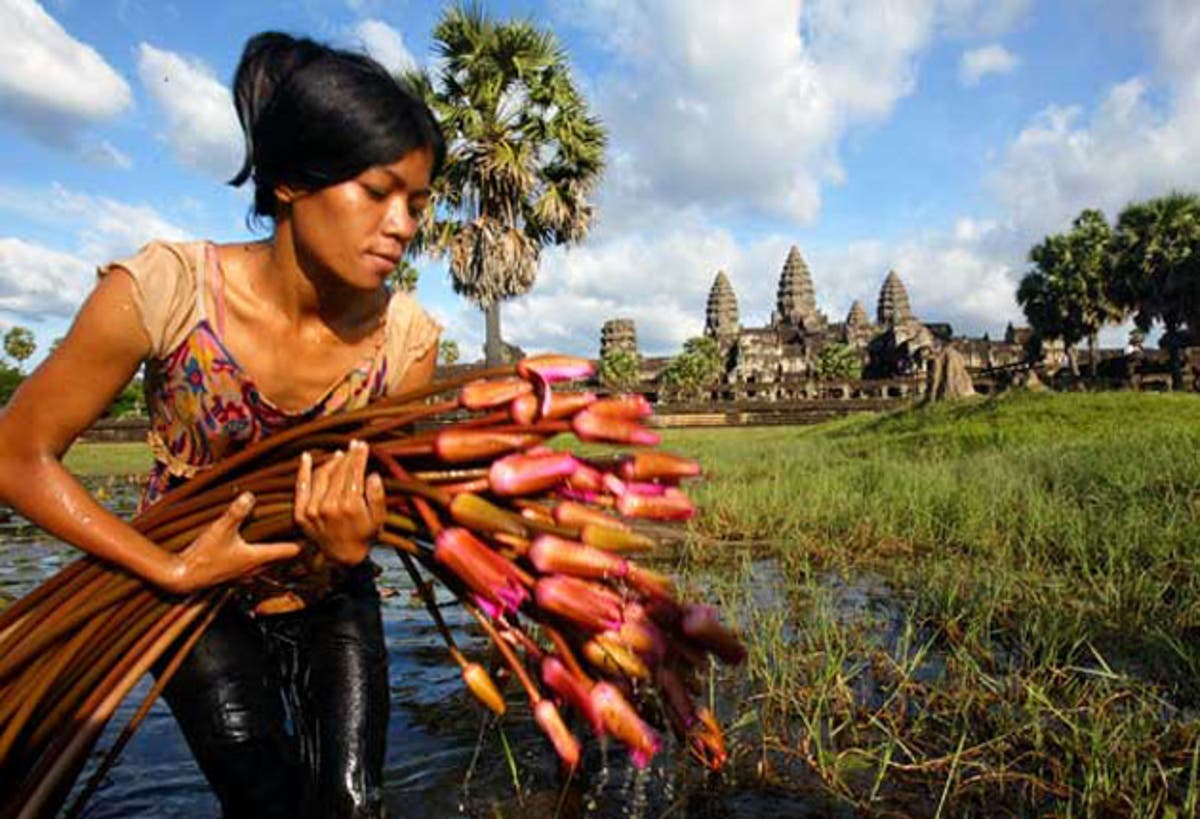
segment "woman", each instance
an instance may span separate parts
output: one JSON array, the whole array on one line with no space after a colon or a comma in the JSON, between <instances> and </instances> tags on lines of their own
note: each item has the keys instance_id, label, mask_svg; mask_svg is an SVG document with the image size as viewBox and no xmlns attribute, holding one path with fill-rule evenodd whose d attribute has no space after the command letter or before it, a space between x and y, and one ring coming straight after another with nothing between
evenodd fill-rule
<instances>
[{"instance_id":1,"label":"woman","mask_svg":"<svg viewBox=\"0 0 1200 819\"><path fill-rule=\"evenodd\" d=\"M297 423L427 383L432 378L439 328L407 295L389 292L385 282L412 239L444 155L442 136L426 106L369 58L277 33L263 33L248 41L234 80L235 102L246 140L246 163L231 184L254 180L253 215L273 221L272 236L265 242L230 244L152 242L130 259L107 265L64 341L24 384L0 417L0 499L58 537L175 595L241 579L274 562L303 556L310 571L302 589L267 598L254 587L216 621L172 680L165 696L227 816L372 816L381 813L381 778L388 709L387 670L379 608L368 551L384 515L382 482L366 472L367 448L358 442L317 469L303 457L295 487L296 520L305 543L246 544L237 533L255 500L243 495L201 537L177 554L167 553L102 508L63 467L60 458L145 362L154 464L142 502L149 506L174 485L253 442Z\"/></svg>"}]
</instances>

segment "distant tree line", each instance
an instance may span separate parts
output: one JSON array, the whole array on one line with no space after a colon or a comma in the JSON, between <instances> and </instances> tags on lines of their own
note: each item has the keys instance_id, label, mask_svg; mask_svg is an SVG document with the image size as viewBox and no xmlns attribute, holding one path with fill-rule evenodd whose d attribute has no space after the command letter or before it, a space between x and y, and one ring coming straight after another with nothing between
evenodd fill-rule
<instances>
[{"instance_id":1,"label":"distant tree line","mask_svg":"<svg viewBox=\"0 0 1200 819\"><path fill-rule=\"evenodd\" d=\"M1200 342L1200 197L1192 194L1173 193L1167 196L1127 205L1111 227L1101 210L1083 210L1066 233L1048 236L1028 252L1033 268L1021 279L1016 296L1032 329L1043 339L1061 341L1072 373L1078 375L1077 346L1087 341L1091 373L1095 376L1097 335L1104 326L1131 319L1143 334L1159 323L1164 331L1160 345L1168 351L1176 387L1182 380L1183 348Z\"/></svg>"}]
</instances>

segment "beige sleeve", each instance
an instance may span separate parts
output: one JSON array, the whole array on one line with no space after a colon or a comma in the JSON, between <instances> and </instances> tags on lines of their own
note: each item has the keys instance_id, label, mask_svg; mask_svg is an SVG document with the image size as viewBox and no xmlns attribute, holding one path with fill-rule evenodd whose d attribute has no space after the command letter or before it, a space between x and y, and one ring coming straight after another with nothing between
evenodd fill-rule
<instances>
[{"instance_id":1,"label":"beige sleeve","mask_svg":"<svg viewBox=\"0 0 1200 819\"><path fill-rule=\"evenodd\" d=\"M397 291L392 297L388 308L387 329L388 393L395 391L412 364L426 355L438 342L442 327L425 312L411 295Z\"/></svg>"},{"instance_id":2,"label":"beige sleeve","mask_svg":"<svg viewBox=\"0 0 1200 819\"><path fill-rule=\"evenodd\" d=\"M173 351L198 321L196 292L197 260L204 250L201 243L173 243L153 240L138 251L134 256L107 264L98 269L98 276L104 276L114 270L122 270L128 273L134 282L134 299L144 327L151 341L154 358L161 358Z\"/></svg>"}]
</instances>

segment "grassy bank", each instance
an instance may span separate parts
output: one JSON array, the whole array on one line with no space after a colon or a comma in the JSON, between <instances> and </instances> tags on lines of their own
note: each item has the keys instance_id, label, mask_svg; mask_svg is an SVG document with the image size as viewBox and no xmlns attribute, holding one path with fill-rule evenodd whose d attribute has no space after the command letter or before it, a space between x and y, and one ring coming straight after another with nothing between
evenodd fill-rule
<instances>
[{"instance_id":1,"label":"grassy bank","mask_svg":"<svg viewBox=\"0 0 1200 819\"><path fill-rule=\"evenodd\" d=\"M114 476L143 475L147 473L153 461L148 446L140 441L129 443L76 443L66 454L64 462L68 469L78 476Z\"/></svg>"},{"instance_id":2,"label":"grassy bank","mask_svg":"<svg viewBox=\"0 0 1200 819\"><path fill-rule=\"evenodd\" d=\"M688 561L741 616L754 647L752 662L735 685L745 686L744 706L733 715L743 753L756 755L760 770L816 774L823 786L866 811L954 815L1193 815L1200 803L1200 687L1200 401L1191 396L1105 394L1101 395L1019 395L880 418L856 418L821 427L671 433L667 445L702 458L710 479L696 490L703 512L693 529Z\"/></svg>"}]
</instances>

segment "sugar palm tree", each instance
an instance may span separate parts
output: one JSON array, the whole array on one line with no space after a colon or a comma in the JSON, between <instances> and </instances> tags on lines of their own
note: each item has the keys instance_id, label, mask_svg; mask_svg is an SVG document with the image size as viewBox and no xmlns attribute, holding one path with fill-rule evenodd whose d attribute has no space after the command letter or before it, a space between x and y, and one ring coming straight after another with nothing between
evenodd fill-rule
<instances>
[{"instance_id":1,"label":"sugar palm tree","mask_svg":"<svg viewBox=\"0 0 1200 819\"><path fill-rule=\"evenodd\" d=\"M455 290L478 304L486 315L488 363L495 363L501 357L500 302L528 291L535 281L540 253L545 246L578 242L586 236L594 213L590 199L602 172L606 133L571 79L567 57L552 33L525 21L494 22L474 4L448 8L432 33L440 61L435 76L411 74L408 81L425 96L440 119L448 144L446 167L436 187L434 202L415 248L447 256Z\"/></svg>"},{"instance_id":2,"label":"sugar palm tree","mask_svg":"<svg viewBox=\"0 0 1200 819\"><path fill-rule=\"evenodd\" d=\"M1078 311L1078 321L1087 338L1089 350L1089 366L1093 379L1097 374L1097 337L1101 328L1121 318L1121 311L1112 301L1108 290L1114 264L1114 238L1112 230L1101 211L1087 208L1075 219L1067 236L1070 250L1070 268L1067 274L1075 280L1073 290L1075 297L1072 308Z\"/></svg>"},{"instance_id":3,"label":"sugar palm tree","mask_svg":"<svg viewBox=\"0 0 1200 819\"><path fill-rule=\"evenodd\" d=\"M1200 196L1173 193L1167 196L1129 205L1119 216L1116 229L1117 261L1112 287L1114 301L1133 316L1139 329L1146 332L1156 322L1161 321L1164 327L1164 338L1170 353L1174 379L1177 387L1181 384L1182 372L1181 351L1184 325L1195 335L1200 335Z\"/></svg>"}]
</instances>

